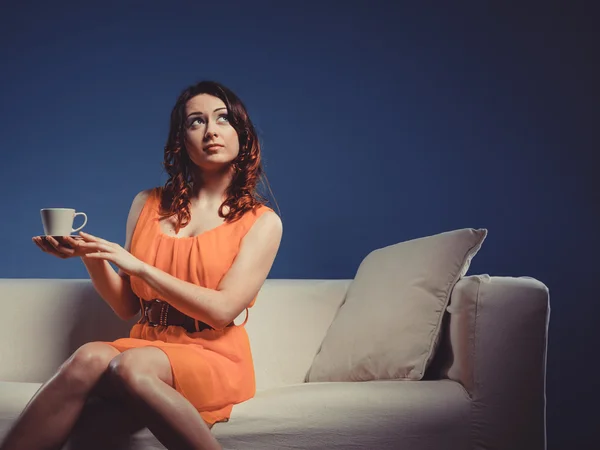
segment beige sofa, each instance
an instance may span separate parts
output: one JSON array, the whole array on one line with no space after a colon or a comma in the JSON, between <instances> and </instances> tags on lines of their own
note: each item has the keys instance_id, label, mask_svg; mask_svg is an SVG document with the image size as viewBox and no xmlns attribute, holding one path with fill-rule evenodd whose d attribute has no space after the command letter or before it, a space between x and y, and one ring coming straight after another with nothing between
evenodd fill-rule
<instances>
[{"instance_id":1,"label":"beige sofa","mask_svg":"<svg viewBox=\"0 0 600 450\"><path fill-rule=\"evenodd\" d=\"M537 450L545 448L545 377L549 300L546 286L531 277L491 277L487 275L472 275L461 278L452 291L450 303L445 313L441 344L424 380L417 381L304 382L308 370L352 280L315 280L267 279L246 324L251 341L257 376L257 394L253 399L235 406L229 422L216 424L212 430L225 449L401 449L422 450L445 449L486 449ZM0 342L0 439L39 387L76 348L88 341L114 339L126 335L136 319L126 323L119 320L97 294L89 280L61 279L0 279L0 309L2 313L2 338ZM78 426L66 448L96 449L164 449L147 428L128 438L116 436L104 427L93 429Z\"/></svg>"}]
</instances>

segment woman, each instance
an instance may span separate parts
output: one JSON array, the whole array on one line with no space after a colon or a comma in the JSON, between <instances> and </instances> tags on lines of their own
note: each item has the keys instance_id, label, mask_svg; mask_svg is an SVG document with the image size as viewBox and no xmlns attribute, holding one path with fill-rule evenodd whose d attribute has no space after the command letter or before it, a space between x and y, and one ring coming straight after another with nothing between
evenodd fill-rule
<instances>
[{"instance_id":1,"label":"woman","mask_svg":"<svg viewBox=\"0 0 600 450\"><path fill-rule=\"evenodd\" d=\"M62 258L80 256L97 291L121 319L128 320L142 310L141 319L132 327L129 337L110 342L92 342L81 346L37 392L10 431L0 449L59 448L66 442L89 397L123 403L131 417L133 430L145 425L169 449L212 449L221 448L209 429L215 422L228 421L233 405L255 396L254 372L248 337L244 327L251 307L273 264L282 237L282 224L278 214L257 199L256 184L262 173L260 145L244 105L234 93L216 82L203 81L183 91L173 109L163 165L170 176L165 186L142 191L133 200L127 221L125 247L82 232L80 240L65 236L60 243L52 237L32 239L42 250ZM239 326L232 321L245 310L245 321ZM108 262L119 267L118 275Z\"/></svg>"}]
</instances>

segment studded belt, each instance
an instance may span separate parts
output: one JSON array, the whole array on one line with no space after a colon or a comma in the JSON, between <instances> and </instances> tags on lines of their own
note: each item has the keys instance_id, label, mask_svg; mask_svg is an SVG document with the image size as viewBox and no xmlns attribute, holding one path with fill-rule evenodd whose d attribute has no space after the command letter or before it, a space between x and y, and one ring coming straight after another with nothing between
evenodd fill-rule
<instances>
[{"instance_id":1,"label":"studded belt","mask_svg":"<svg viewBox=\"0 0 600 450\"><path fill-rule=\"evenodd\" d=\"M191 333L208 329L215 329L202 321L198 321L198 328L196 330L195 319L186 315L166 302L157 299L153 299L149 301L141 299L141 304L143 304L143 313L141 319L137 322L141 324L147 323L153 327L160 325L167 326L181 326L187 331ZM227 327L233 326L235 322L231 322Z\"/></svg>"}]
</instances>

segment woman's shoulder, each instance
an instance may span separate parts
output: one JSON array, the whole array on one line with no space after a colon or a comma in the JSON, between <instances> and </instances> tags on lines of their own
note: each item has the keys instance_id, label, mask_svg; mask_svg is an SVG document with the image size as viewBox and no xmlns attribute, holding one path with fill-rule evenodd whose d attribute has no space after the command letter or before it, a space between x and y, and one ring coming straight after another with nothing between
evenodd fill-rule
<instances>
[{"instance_id":1,"label":"woman's shoulder","mask_svg":"<svg viewBox=\"0 0 600 450\"><path fill-rule=\"evenodd\" d=\"M277 213L270 207L264 204L259 204L245 214L245 219L241 228L241 234L242 238L250 234L251 230L256 230L254 234L256 237L256 233L268 235L274 239L281 236L283 227L282 221Z\"/></svg>"},{"instance_id":2,"label":"woman's shoulder","mask_svg":"<svg viewBox=\"0 0 600 450\"><path fill-rule=\"evenodd\" d=\"M160 192L161 187L153 187L142 190L136 196L134 200L136 200L144 202L150 197L156 195Z\"/></svg>"},{"instance_id":3,"label":"woman's shoulder","mask_svg":"<svg viewBox=\"0 0 600 450\"><path fill-rule=\"evenodd\" d=\"M272 208L265 204L259 203L245 213L244 215L247 220L246 221L250 227L260 220L261 218L263 222L282 222L279 216Z\"/></svg>"},{"instance_id":4,"label":"woman's shoulder","mask_svg":"<svg viewBox=\"0 0 600 450\"><path fill-rule=\"evenodd\" d=\"M274 214L275 215L277 215L273 209L267 205L262 203L258 203L255 205L245 213L248 215L257 216L259 217L266 213L270 212Z\"/></svg>"},{"instance_id":5,"label":"woman's shoulder","mask_svg":"<svg viewBox=\"0 0 600 450\"><path fill-rule=\"evenodd\" d=\"M125 244L124 248L129 251L134 230L137 224L144 206L147 202L148 198L152 196L155 188L150 188L139 192L134 198L131 204L127 219L126 226L126 235Z\"/></svg>"},{"instance_id":6,"label":"woman's shoulder","mask_svg":"<svg viewBox=\"0 0 600 450\"><path fill-rule=\"evenodd\" d=\"M133 199L131 206L131 210L135 212L139 213L148 199L153 196L158 188L154 187L154 188L145 189L137 193Z\"/></svg>"}]
</instances>

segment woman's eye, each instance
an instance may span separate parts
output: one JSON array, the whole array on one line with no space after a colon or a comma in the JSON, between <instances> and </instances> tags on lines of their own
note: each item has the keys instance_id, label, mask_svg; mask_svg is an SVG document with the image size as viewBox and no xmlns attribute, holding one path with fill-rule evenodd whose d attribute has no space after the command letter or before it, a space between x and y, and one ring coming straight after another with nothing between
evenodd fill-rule
<instances>
[{"instance_id":1,"label":"woman's eye","mask_svg":"<svg viewBox=\"0 0 600 450\"><path fill-rule=\"evenodd\" d=\"M190 126L194 125L197 121L203 122L203 120L201 117L197 117L190 122ZM224 114L219 115L219 118L224 118L228 120L226 121L229 121L229 117L228 114L224 113Z\"/></svg>"}]
</instances>

